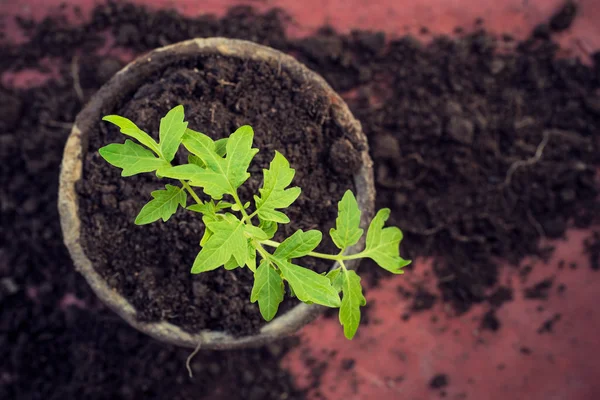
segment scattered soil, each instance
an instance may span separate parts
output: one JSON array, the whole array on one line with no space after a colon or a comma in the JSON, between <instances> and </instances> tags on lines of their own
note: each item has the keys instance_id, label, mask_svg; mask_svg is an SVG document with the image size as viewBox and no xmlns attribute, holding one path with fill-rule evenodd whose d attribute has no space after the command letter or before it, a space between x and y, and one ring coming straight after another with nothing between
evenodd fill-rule
<instances>
[{"instance_id":1,"label":"scattered soil","mask_svg":"<svg viewBox=\"0 0 600 400\"><path fill-rule=\"evenodd\" d=\"M497 317L496 315L496 311L493 309L486 312L483 317L480 324L480 329L485 330L496 331L501 328L501 323Z\"/></svg>"},{"instance_id":2,"label":"scattered soil","mask_svg":"<svg viewBox=\"0 0 600 400\"><path fill-rule=\"evenodd\" d=\"M600 206L594 181L599 159L598 127L600 123L600 53L593 55L595 64L590 67L569 59L556 60L558 48L551 40L550 24L524 42L498 41L481 31L458 39L436 38L427 48L408 36L387 42L384 35L360 31L342 37L327 29L299 42L287 39L283 31L287 20L279 11L257 14L248 8L234 8L222 19L206 16L189 19L168 11L150 11L124 2L97 7L90 21L73 28L55 16L40 23L22 22L30 41L20 46L1 44L0 72L47 65L58 66L58 77L30 90L0 89L0 190L2 228L0 232L0 276L2 284L0 323L0 359L9 361L0 365L0 398L186 398L211 399L248 398L297 399L304 398L278 364L289 343L276 348L229 353L202 352L194 359L195 379L189 380L184 364L188 352L158 343L127 326L99 303L85 282L75 271L62 242L56 207L58 168L70 126L82 104L73 88L71 62L77 54L84 99L88 99L116 66L115 50L124 49L136 54L191 37L221 36L245 38L292 53L323 75L338 92L352 91L347 100L368 135L375 164L379 207L389 206L392 210L391 222L405 230L404 256L436 256L435 278L442 295L439 300L459 313L489 299L498 284L498 258L517 264L526 256L549 256L538 244L541 236L561 237L568 226L585 228L598 222ZM388 274L365 262L360 273L374 283ZM101 71L92 53L106 46L101 57L114 60ZM320 372L328 363L315 362L313 385L318 387ZM587 248L592 260L599 260L595 238ZM114 44L105 43L106 31L117 39ZM531 349L523 346L520 353L531 354Z\"/></svg>"},{"instance_id":3,"label":"scattered soil","mask_svg":"<svg viewBox=\"0 0 600 400\"><path fill-rule=\"evenodd\" d=\"M449 379L447 375L445 374L436 374L430 381L429 385L431 389L440 389L446 387L449 383Z\"/></svg>"},{"instance_id":4,"label":"scattered soil","mask_svg":"<svg viewBox=\"0 0 600 400\"><path fill-rule=\"evenodd\" d=\"M550 29L556 32L564 31L570 27L572 23L576 16L578 8L577 4L571 0L567 0L561 9L556 12L551 18L549 24Z\"/></svg>"},{"instance_id":5,"label":"scattered soil","mask_svg":"<svg viewBox=\"0 0 600 400\"><path fill-rule=\"evenodd\" d=\"M551 333L553 330L555 324L561 319L561 313L557 313L553 315L553 317L547 320L538 328L537 333L540 334L547 333Z\"/></svg>"},{"instance_id":6,"label":"scattered soil","mask_svg":"<svg viewBox=\"0 0 600 400\"><path fill-rule=\"evenodd\" d=\"M503 286L498 288L490 295L488 299L488 303L492 306L496 308L500 307L505 303L513 300L513 292L512 288Z\"/></svg>"},{"instance_id":7,"label":"scattered soil","mask_svg":"<svg viewBox=\"0 0 600 400\"><path fill-rule=\"evenodd\" d=\"M548 298L550 290L554 283L554 278L547 278L524 290L524 296L526 299L539 300L544 300Z\"/></svg>"},{"instance_id":8,"label":"scattered soil","mask_svg":"<svg viewBox=\"0 0 600 400\"><path fill-rule=\"evenodd\" d=\"M428 310L432 308L436 301L437 297L427 291L423 288L419 287L414 293L413 302L411 306L411 311L416 312Z\"/></svg>"},{"instance_id":9,"label":"scattered soil","mask_svg":"<svg viewBox=\"0 0 600 400\"><path fill-rule=\"evenodd\" d=\"M285 69L279 71L263 63L211 56L184 60L172 59L172 65L146 83L114 109L104 112L126 116L157 139L160 119L174 105L183 103L189 127L218 139L227 136L241 125L252 125L255 131L254 146L260 150L250 166L251 177L238 192L243 202L250 201L262 183L262 170L268 167L276 149L285 156L296 171L293 184L302 188L302 194L286 212L292 222L282 226L274 239L281 241L297 230L319 229L326 233L336 223L337 203L347 189L353 189L352 176L360 167L360 154L332 119L330 98L302 87ZM201 219L181 210L165 224L161 222L137 227L132 223L151 191L164 187L164 181L149 173L125 179L120 176L120 170L103 161L96 150L102 146L123 140L118 128L103 126L100 121L91 132L83 168L84 176L79 186L81 219L83 223L82 246L94 266L113 288L126 297L138 310L138 318L144 321L166 320L192 332L207 329L226 331L235 335L252 334L265 324L257 305L249 302L253 281L252 272L246 268L229 271L222 269L192 276L190 269L200 248L198 243L205 229ZM302 260L304 266L322 273L332 266L325 260L308 258ZM327 235L317 250L333 254L337 249ZM279 310L280 315L299 302L287 295ZM182 148L178 163L185 163L188 155Z\"/></svg>"},{"instance_id":10,"label":"scattered soil","mask_svg":"<svg viewBox=\"0 0 600 400\"><path fill-rule=\"evenodd\" d=\"M589 257L589 262L592 269L597 271L600 270L600 232L596 231L585 241L585 251Z\"/></svg>"}]
</instances>

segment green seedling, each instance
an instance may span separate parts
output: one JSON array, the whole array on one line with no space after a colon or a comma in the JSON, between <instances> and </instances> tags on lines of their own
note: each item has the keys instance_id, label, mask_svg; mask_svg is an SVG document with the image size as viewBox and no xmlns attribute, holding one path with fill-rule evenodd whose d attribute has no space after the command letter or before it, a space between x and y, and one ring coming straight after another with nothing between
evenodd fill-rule
<instances>
[{"instance_id":1,"label":"green seedling","mask_svg":"<svg viewBox=\"0 0 600 400\"><path fill-rule=\"evenodd\" d=\"M205 134L191 130L185 121L183 106L176 106L161 119L158 143L128 119L113 115L104 117L104 120L118 126L123 134L135 139L138 143L128 139L122 144L110 144L100 149L99 153L108 163L122 169L122 177L147 172L175 181L152 193L152 198L141 210L135 221L139 226L160 220L167 221L180 207L200 214L206 228L200 241L200 249L191 269L192 274L205 273L223 266L227 270L248 267L255 277L250 302L258 302L259 310L266 321L273 320L288 288L289 294L308 304L316 304L339 309L339 319L347 338L352 340L358 328L361 316L360 307L365 305L360 278L355 271L347 268L346 261L370 257L379 266L394 274L403 274L403 267L411 263L399 256L399 245L403 236L399 227L383 227L390 214L390 209L379 210L367 229L365 249L354 254L348 254L349 249L356 244L365 233L360 227L361 212L353 192L347 191L339 203L336 225L329 233L333 242L339 249L338 254L326 254L314 251L323 239L319 230L298 231L280 243L272 240L280 225L291 222L285 211L301 194L300 187L290 187L295 173L288 161L281 153L276 151L268 169L263 170L264 182L254 198L253 208L250 202L242 203L238 195L238 190L250 176L248 168L258 149L253 148L253 128L243 125L227 138L215 141ZM298 259L306 256L321 258L335 262L335 268L324 275L298 265ZM172 162L182 143L189 154L187 164L173 166ZM207 198L203 201L193 188L201 188ZM195 202L188 206L188 195Z\"/></svg>"}]
</instances>

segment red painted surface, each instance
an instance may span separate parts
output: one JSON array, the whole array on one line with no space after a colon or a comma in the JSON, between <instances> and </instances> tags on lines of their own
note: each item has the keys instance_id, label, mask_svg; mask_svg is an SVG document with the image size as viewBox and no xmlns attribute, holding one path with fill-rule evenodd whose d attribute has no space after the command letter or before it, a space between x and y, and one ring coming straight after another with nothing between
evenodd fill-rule
<instances>
[{"instance_id":1,"label":"red painted surface","mask_svg":"<svg viewBox=\"0 0 600 400\"><path fill-rule=\"evenodd\" d=\"M346 341L337 320L321 318L300 332L302 345L288 355L283 364L295 374L299 385L307 385L310 381L305 361L307 355L322 360L325 353L336 351L322 377L319 390L326 399L375 399L380 400L405 399L416 400L440 398L440 392L428 388L429 381L437 373L447 373L451 384L445 389L448 399L592 400L600 398L600 314L595 306L600 288L597 272L592 271L582 255L582 242L585 232L572 231L568 241L559 241L553 259L546 265L537 265L527 281L529 285L549 276L556 277L549 301L523 300L521 282L514 268L506 266L502 279L515 289L515 300L502 307L498 314L503 327L497 332L479 332L477 318L485 311L479 307L460 317L449 317L439 304L430 311L413 315L406 323L400 319L409 304L398 295L397 287L420 282L430 267L427 261L417 260L414 271L385 281L381 286L368 292L367 300L372 306L369 325L362 327L354 341ZM291 36L308 35L326 22L344 33L354 28L383 30L394 36L410 33L417 35L422 26L427 26L432 34L418 37L425 40L433 34L451 33L457 25L472 30L476 18L481 17L487 30L497 33L509 33L518 38L525 38L533 27L548 18L563 1L559 0L289 0L244 1L222 0L135 0L149 6L174 8L188 15L211 13L222 15L233 4L250 4L261 10L283 7L295 20L287 29ZM584 58L600 47L600 0L580 0L579 15L571 29L557 36L566 52ZM56 9L65 0L0 0L0 15L9 16L17 14L41 18ZM537 334L539 325L557 313L563 315L551 333ZM86 16L97 1L76 1ZM577 269L557 268L560 259L579 264ZM354 369L341 369L342 359L355 359ZM555 292L560 282L567 286L563 295ZM12 40L21 40L16 30L12 30ZM525 355L519 351L524 347L531 349L531 354ZM440 319L435 323L430 320L434 314Z\"/></svg>"}]
</instances>

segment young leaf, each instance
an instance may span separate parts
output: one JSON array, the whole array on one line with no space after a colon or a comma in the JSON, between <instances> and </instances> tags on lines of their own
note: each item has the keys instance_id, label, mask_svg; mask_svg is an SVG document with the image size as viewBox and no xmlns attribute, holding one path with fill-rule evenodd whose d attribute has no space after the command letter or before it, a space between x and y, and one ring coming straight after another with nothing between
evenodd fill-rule
<instances>
[{"instance_id":1,"label":"young leaf","mask_svg":"<svg viewBox=\"0 0 600 400\"><path fill-rule=\"evenodd\" d=\"M366 300L362 293L362 288L360 282L361 278L352 270L344 270L343 289L343 295L339 312L339 319L344 328L344 333L347 339L352 339L357 331L361 319L360 307L366 305Z\"/></svg>"},{"instance_id":2,"label":"young leaf","mask_svg":"<svg viewBox=\"0 0 600 400\"><path fill-rule=\"evenodd\" d=\"M336 228L331 228L330 235L338 248L345 249L357 243L363 233L363 229L359 228L361 212L353 193L349 190L345 192L345 193L342 199L338 204L338 216L336 220Z\"/></svg>"},{"instance_id":3,"label":"young leaf","mask_svg":"<svg viewBox=\"0 0 600 400\"><path fill-rule=\"evenodd\" d=\"M252 128L248 124L237 129L228 139L226 145L225 171L228 179L235 190L244 183L250 176L247 170L252 160L258 151L258 149L252 147L254 133Z\"/></svg>"},{"instance_id":4,"label":"young leaf","mask_svg":"<svg viewBox=\"0 0 600 400\"><path fill-rule=\"evenodd\" d=\"M238 268L239 266L235 258L233 256L224 264L224 268L227 270L232 270Z\"/></svg>"},{"instance_id":5,"label":"young leaf","mask_svg":"<svg viewBox=\"0 0 600 400\"><path fill-rule=\"evenodd\" d=\"M207 166L201 176L197 175L190 184L203 187L205 192L215 199L220 199L224 193L235 194L237 188L247 180L250 175L247 170L252 159L259 149L252 149L253 134L252 127L244 126L235 131L226 141L226 157L222 158L216 151L216 144L205 135L188 130L183 138L183 144L192 153L201 158Z\"/></svg>"},{"instance_id":6,"label":"young leaf","mask_svg":"<svg viewBox=\"0 0 600 400\"><path fill-rule=\"evenodd\" d=\"M204 134L188 128L183 135L182 142L185 148L196 157L201 160L205 167L207 163L206 160L217 156L217 157L222 157L215 153L215 142L211 138Z\"/></svg>"},{"instance_id":7,"label":"young leaf","mask_svg":"<svg viewBox=\"0 0 600 400\"><path fill-rule=\"evenodd\" d=\"M224 157L226 153L226 147L228 139L229 138L224 138L217 140L214 142L215 146L214 145L214 150L220 157Z\"/></svg>"},{"instance_id":8,"label":"young leaf","mask_svg":"<svg viewBox=\"0 0 600 400\"><path fill-rule=\"evenodd\" d=\"M117 115L108 115L103 118L103 120L111 123L119 127L121 132L125 135L129 136L137 140L142 144L152 150L159 156L159 147L155 140L151 137L145 132L138 128L137 125L128 119Z\"/></svg>"},{"instance_id":9,"label":"young leaf","mask_svg":"<svg viewBox=\"0 0 600 400\"><path fill-rule=\"evenodd\" d=\"M244 265L248 256L247 241L244 234L244 224L228 213L223 220L211 222L207 222L207 227L212 233L195 259L192 269L192 273L199 273L213 270L226 263L233 256L239 265Z\"/></svg>"},{"instance_id":10,"label":"young leaf","mask_svg":"<svg viewBox=\"0 0 600 400\"><path fill-rule=\"evenodd\" d=\"M204 234L203 235L200 241L200 246L204 247L205 246L207 242L213 234L208 228L205 228Z\"/></svg>"},{"instance_id":11,"label":"young leaf","mask_svg":"<svg viewBox=\"0 0 600 400\"><path fill-rule=\"evenodd\" d=\"M342 290L344 278L344 274L341 273L341 268L337 268L335 269L330 271L325 275L330 281L332 285L335 289L338 292Z\"/></svg>"},{"instance_id":12,"label":"young leaf","mask_svg":"<svg viewBox=\"0 0 600 400\"><path fill-rule=\"evenodd\" d=\"M295 187L286 189L291 183L295 174L295 170L289 167L289 163L285 157L280 153L276 151L269 168L263 170L264 178L263 188L259 189L260 197L256 195L254 197L258 215L262 220L282 223L286 223L290 222L289 218L283 213L276 210L289 207L297 198L301 192L301 188Z\"/></svg>"},{"instance_id":13,"label":"young leaf","mask_svg":"<svg viewBox=\"0 0 600 400\"><path fill-rule=\"evenodd\" d=\"M245 228L245 232L253 238L259 240L266 240L268 237L266 233L261 229L258 227L250 225L245 225L244 230Z\"/></svg>"},{"instance_id":14,"label":"young leaf","mask_svg":"<svg viewBox=\"0 0 600 400\"><path fill-rule=\"evenodd\" d=\"M256 256L257 251L250 239L248 242L248 257L246 261L246 264L251 271L256 272L256 260L257 254Z\"/></svg>"},{"instance_id":15,"label":"young leaf","mask_svg":"<svg viewBox=\"0 0 600 400\"><path fill-rule=\"evenodd\" d=\"M199 157L193 154L189 154L188 157L188 163L196 165L202 168L205 168L206 166L202 159Z\"/></svg>"},{"instance_id":16,"label":"young leaf","mask_svg":"<svg viewBox=\"0 0 600 400\"><path fill-rule=\"evenodd\" d=\"M332 287L328 278L313 271L293 264L288 261L272 258L280 269L284 277L292 288L297 298L304 302L320 304L329 307L338 308L341 304L338 292Z\"/></svg>"},{"instance_id":17,"label":"young leaf","mask_svg":"<svg viewBox=\"0 0 600 400\"><path fill-rule=\"evenodd\" d=\"M365 250L360 254L364 257L369 257L381 267L395 274L403 274L402 268L410 263L410 260L404 260L399 254L399 245L403 237L401 230L396 227L389 227L383 228L390 214L390 210L386 208L379 210L373 219L368 229Z\"/></svg>"},{"instance_id":18,"label":"young leaf","mask_svg":"<svg viewBox=\"0 0 600 400\"><path fill-rule=\"evenodd\" d=\"M283 280L276 270L271 267L268 261L263 259L255 273L254 278L254 283L250 299L252 303L258 301L261 314L266 321L272 320L278 311L279 304L283 301L284 293L284 289Z\"/></svg>"},{"instance_id":19,"label":"young leaf","mask_svg":"<svg viewBox=\"0 0 600 400\"><path fill-rule=\"evenodd\" d=\"M99 153L106 161L112 165L123 169L122 176L130 176L145 172L151 172L169 165L167 162L158 158L150 151L130 140L126 140L124 144L110 144L99 149Z\"/></svg>"},{"instance_id":20,"label":"young leaf","mask_svg":"<svg viewBox=\"0 0 600 400\"><path fill-rule=\"evenodd\" d=\"M273 256L278 258L287 260L295 258L303 257L315 249L321 241L322 237L322 233L316 230L312 230L305 232L301 230L297 230L294 234L282 242L280 246L274 252Z\"/></svg>"},{"instance_id":21,"label":"young leaf","mask_svg":"<svg viewBox=\"0 0 600 400\"><path fill-rule=\"evenodd\" d=\"M186 130L188 123L184 121L184 109L182 105L179 105L170 110L160 121L159 135L160 139L160 150L163 156L168 162L172 161L181 143L182 138Z\"/></svg>"},{"instance_id":22,"label":"young leaf","mask_svg":"<svg viewBox=\"0 0 600 400\"><path fill-rule=\"evenodd\" d=\"M273 238L278 229L278 225L276 222L270 221L266 221L259 218L260 223L259 224L259 228L263 230L267 235L267 239L269 239Z\"/></svg>"},{"instance_id":23,"label":"young leaf","mask_svg":"<svg viewBox=\"0 0 600 400\"><path fill-rule=\"evenodd\" d=\"M225 193L231 193L231 187L225 176L208 169L204 169L194 164L185 164L183 165L163 168L160 172L161 176L174 179L178 179L189 180L189 184L192 186L202 187L204 192L209 195L214 199L221 199Z\"/></svg>"},{"instance_id":24,"label":"young leaf","mask_svg":"<svg viewBox=\"0 0 600 400\"><path fill-rule=\"evenodd\" d=\"M135 221L135 224L140 225L148 224L161 219L165 222L176 212L179 205L185 207L187 196L185 191L183 188L170 185L166 185L166 190L157 190L152 192L151 195L154 198L144 206L138 215Z\"/></svg>"}]
</instances>

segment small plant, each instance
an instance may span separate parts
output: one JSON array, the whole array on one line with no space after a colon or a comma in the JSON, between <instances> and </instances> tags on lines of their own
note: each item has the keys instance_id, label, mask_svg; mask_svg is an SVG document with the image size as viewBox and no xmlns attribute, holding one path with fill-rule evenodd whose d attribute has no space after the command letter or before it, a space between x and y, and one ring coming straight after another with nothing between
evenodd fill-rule
<instances>
[{"instance_id":1,"label":"small plant","mask_svg":"<svg viewBox=\"0 0 600 400\"><path fill-rule=\"evenodd\" d=\"M360 322L360 307L366 304L358 274L346 267L345 261L370 257L381 267L395 274L403 273L402 268L410 263L399 256L399 244L403 236L397 227L383 227L390 214L390 209L380 209L371 222L366 235L366 248L357 254L346 254L347 250L358 242L364 232L359 226L361 214L357 201L351 191L347 191L339 203L336 225L329 233L334 243L340 250L338 254L324 254L313 251L323 239L319 230L297 231L281 243L272 240L279 225L291 222L284 212L301 194L300 187L289 187L296 173L284 156L276 151L269 168L263 170L264 181L258 193L254 195L254 208L250 209L250 202L243 204L236 191L250 176L247 170L258 149L253 148L253 129L249 126L242 126L227 138L214 141L205 134L191 130L184 120L184 109L181 105L172 109L160 122L159 143L126 118L114 115L107 116L102 119L118 126L122 133L137 140L139 144L127 139L124 144L109 144L99 150L100 155L109 163L122 169L122 177L147 172L155 172L158 177L178 180L180 185L166 185L164 189L152 192L152 199L141 210L135 221L139 226L161 220L166 221L181 207L201 214L206 229L200 241L201 248L191 269L194 274L210 271L222 266L228 270L247 267L254 273L254 282L250 300L258 303L260 311L266 321L273 319L284 297L286 281L291 295L308 304L318 304L339 309L339 319L347 339L353 339ZM324 275L297 265L294 260L305 256L311 256L337 262L338 266ZM172 162L181 144L189 151L188 164L173 166ZM210 199L203 202L191 187L200 187ZM196 203L187 206L188 193ZM276 249L269 253L266 247Z\"/></svg>"}]
</instances>

